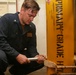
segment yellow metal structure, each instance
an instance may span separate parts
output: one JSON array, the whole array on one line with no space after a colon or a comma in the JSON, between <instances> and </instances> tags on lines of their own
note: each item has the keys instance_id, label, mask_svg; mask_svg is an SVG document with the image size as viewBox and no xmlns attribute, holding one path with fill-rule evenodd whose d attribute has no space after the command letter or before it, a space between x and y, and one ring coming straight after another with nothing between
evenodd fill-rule
<instances>
[{"instance_id":1,"label":"yellow metal structure","mask_svg":"<svg viewBox=\"0 0 76 75\"><path fill-rule=\"evenodd\" d=\"M73 66L74 62L74 7L73 7L74 5L73 0L47 0L46 3L46 15L47 21L46 19L47 25L47 56L48 60L50 60L54 62L59 66ZM58 74L61 73L68 73L72 72L72 69L61 69L63 68L57 70ZM51 75L55 73L55 70L53 69L48 68L48 72L47 75Z\"/></svg>"}]
</instances>

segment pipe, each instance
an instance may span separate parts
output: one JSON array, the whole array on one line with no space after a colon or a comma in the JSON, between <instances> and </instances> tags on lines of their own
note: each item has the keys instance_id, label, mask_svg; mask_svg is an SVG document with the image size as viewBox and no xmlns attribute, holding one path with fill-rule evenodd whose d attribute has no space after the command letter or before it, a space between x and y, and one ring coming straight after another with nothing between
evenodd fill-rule
<instances>
[{"instance_id":1,"label":"pipe","mask_svg":"<svg viewBox=\"0 0 76 75\"><path fill-rule=\"evenodd\" d=\"M76 66L57 66L57 68L76 68Z\"/></svg>"}]
</instances>

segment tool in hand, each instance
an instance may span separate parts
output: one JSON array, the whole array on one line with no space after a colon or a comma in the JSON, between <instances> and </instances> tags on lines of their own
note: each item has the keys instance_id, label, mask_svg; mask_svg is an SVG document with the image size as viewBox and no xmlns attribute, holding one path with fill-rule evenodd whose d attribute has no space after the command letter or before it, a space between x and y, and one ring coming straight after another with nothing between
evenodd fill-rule
<instances>
[{"instance_id":1,"label":"tool in hand","mask_svg":"<svg viewBox=\"0 0 76 75\"><path fill-rule=\"evenodd\" d=\"M57 69L62 68L76 68L76 66L57 66L56 63L53 62L49 60L44 60L44 65L49 68L54 69L55 69L55 73L57 73ZM37 61L39 59L36 57L32 58L28 58L28 60L33 61Z\"/></svg>"},{"instance_id":2,"label":"tool in hand","mask_svg":"<svg viewBox=\"0 0 76 75\"><path fill-rule=\"evenodd\" d=\"M55 63L49 60L44 60L44 65L50 68L56 68L57 67ZM28 58L28 60L33 61L37 61L39 59L36 57L32 58Z\"/></svg>"}]
</instances>

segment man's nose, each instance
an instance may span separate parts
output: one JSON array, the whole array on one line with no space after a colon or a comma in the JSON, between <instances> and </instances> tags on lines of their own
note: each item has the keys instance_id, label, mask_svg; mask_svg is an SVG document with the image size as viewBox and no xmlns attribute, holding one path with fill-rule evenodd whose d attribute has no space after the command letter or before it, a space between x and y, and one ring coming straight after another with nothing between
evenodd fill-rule
<instances>
[{"instance_id":1,"label":"man's nose","mask_svg":"<svg viewBox=\"0 0 76 75\"><path fill-rule=\"evenodd\" d=\"M31 17L31 21L33 21L34 17Z\"/></svg>"}]
</instances>

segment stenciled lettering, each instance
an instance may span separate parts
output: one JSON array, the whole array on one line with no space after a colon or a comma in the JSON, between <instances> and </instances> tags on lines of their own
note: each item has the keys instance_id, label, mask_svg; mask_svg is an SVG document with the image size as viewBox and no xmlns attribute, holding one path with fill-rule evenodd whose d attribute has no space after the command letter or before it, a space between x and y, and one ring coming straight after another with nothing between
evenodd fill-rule
<instances>
[{"instance_id":1,"label":"stenciled lettering","mask_svg":"<svg viewBox=\"0 0 76 75\"><path fill-rule=\"evenodd\" d=\"M63 21L63 7L62 0L56 0L56 31L57 35L56 33L57 40L56 44L57 46L56 50L57 48L57 65L59 65L63 66L64 64L64 45L63 47L64 43L63 45L64 41L63 30L64 30ZM63 72L63 69L58 69L58 72Z\"/></svg>"}]
</instances>

